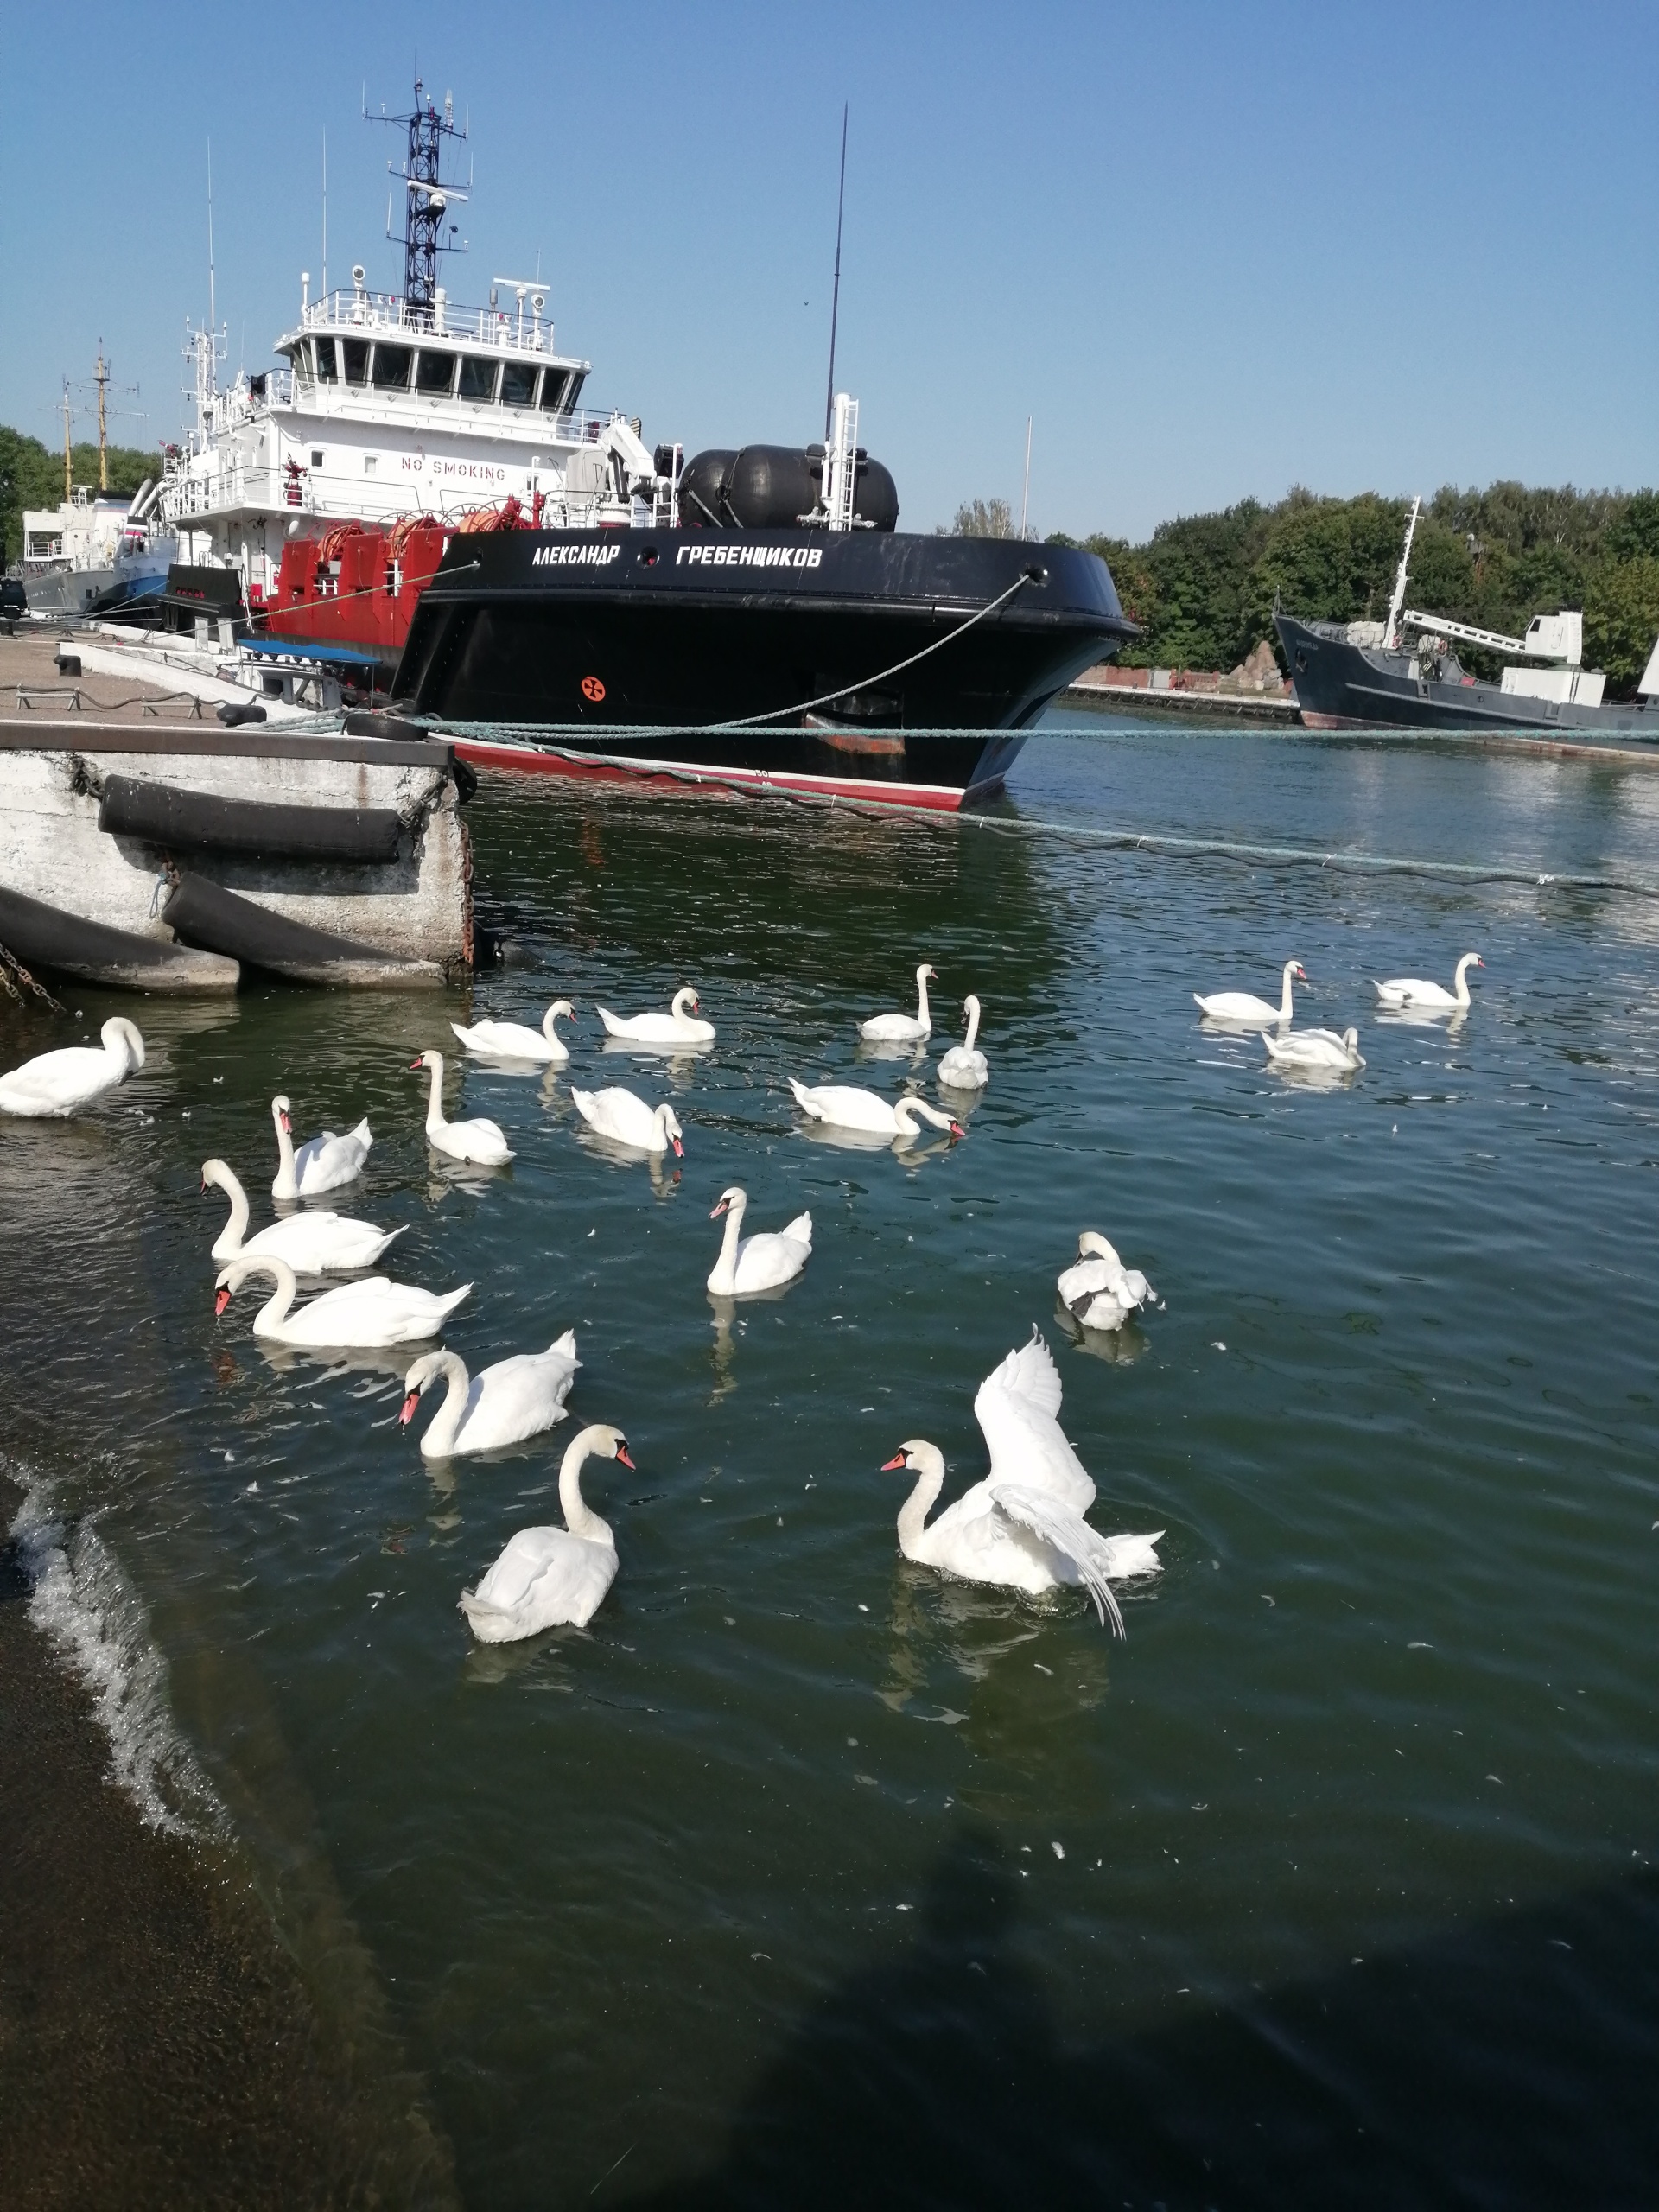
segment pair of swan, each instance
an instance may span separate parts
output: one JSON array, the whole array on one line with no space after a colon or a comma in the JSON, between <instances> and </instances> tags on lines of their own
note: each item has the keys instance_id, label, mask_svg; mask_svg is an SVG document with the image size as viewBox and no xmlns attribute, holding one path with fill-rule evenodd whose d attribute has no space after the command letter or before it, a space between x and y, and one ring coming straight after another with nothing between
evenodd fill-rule
<instances>
[{"instance_id":1,"label":"pair of swan","mask_svg":"<svg viewBox=\"0 0 1659 2212\"><path fill-rule=\"evenodd\" d=\"M422 1457L436 1459L499 1449L539 1434L565 1418L565 1403L579 1365L574 1332L568 1330L543 1351L511 1356L471 1376L460 1356L445 1349L424 1355L410 1368L405 1381L406 1395L399 1414L400 1426L407 1426L413 1419L428 1389L442 1376L448 1385L438 1411L421 1439Z\"/></svg>"},{"instance_id":2,"label":"pair of swan","mask_svg":"<svg viewBox=\"0 0 1659 2212\"><path fill-rule=\"evenodd\" d=\"M687 986L676 992L669 1014L652 1012L620 1019L601 1006L595 1008L608 1037L655 1048L678 1049L712 1043L716 1034L713 1024L698 1018L701 1004L696 988Z\"/></svg>"},{"instance_id":3,"label":"pair of swan","mask_svg":"<svg viewBox=\"0 0 1659 2212\"><path fill-rule=\"evenodd\" d=\"M558 1019L576 1020L573 1003L561 997L548 1007L539 1030L521 1023L486 1018L468 1026L451 1022L451 1029L466 1051L485 1058L518 1060L562 1065L569 1060L569 1049L555 1031Z\"/></svg>"},{"instance_id":4,"label":"pair of swan","mask_svg":"<svg viewBox=\"0 0 1659 2212\"><path fill-rule=\"evenodd\" d=\"M1390 1011L1448 1013L1465 1011L1472 1005L1466 976L1470 968L1485 966L1478 953L1470 952L1460 957L1456 969L1453 990L1450 992L1438 983L1420 979L1397 978L1373 983L1382 1008Z\"/></svg>"},{"instance_id":5,"label":"pair of swan","mask_svg":"<svg viewBox=\"0 0 1659 2212\"><path fill-rule=\"evenodd\" d=\"M895 1139L913 1140L918 1134L918 1121L948 1131L954 1141L966 1133L955 1117L911 1095L892 1103L871 1090L849 1085L806 1085L790 1077L788 1084L802 1112L810 1120L828 1126Z\"/></svg>"},{"instance_id":6,"label":"pair of swan","mask_svg":"<svg viewBox=\"0 0 1659 2212\"><path fill-rule=\"evenodd\" d=\"M427 1049L410 1065L410 1071L429 1070L432 1076L424 1129L429 1145L453 1159L481 1166L502 1166L515 1156L500 1126L486 1116L450 1122L444 1116L442 1096L445 1069L444 1054L435 1049Z\"/></svg>"},{"instance_id":7,"label":"pair of swan","mask_svg":"<svg viewBox=\"0 0 1659 2212\"><path fill-rule=\"evenodd\" d=\"M1368 1065L1358 1051L1358 1031L1351 1027L1340 1034L1326 1029L1310 1029L1276 1037L1264 1031L1262 1034L1271 1064L1290 1071L1350 1072Z\"/></svg>"},{"instance_id":8,"label":"pair of swan","mask_svg":"<svg viewBox=\"0 0 1659 2212\"><path fill-rule=\"evenodd\" d=\"M914 971L918 989L918 1012L914 1016L900 1014L885 1014L861 1022L859 1034L866 1042L908 1044L924 1042L931 1034L931 1026L926 985L930 980L937 980L937 971L925 963Z\"/></svg>"},{"instance_id":9,"label":"pair of swan","mask_svg":"<svg viewBox=\"0 0 1659 2212\"><path fill-rule=\"evenodd\" d=\"M1156 1294L1141 1270L1125 1268L1115 1247L1102 1234L1090 1230L1079 1234L1077 1259L1058 1277L1057 1288L1063 1304L1083 1327L1110 1332L1119 1330L1132 1314L1156 1299Z\"/></svg>"},{"instance_id":10,"label":"pair of swan","mask_svg":"<svg viewBox=\"0 0 1659 2212\"><path fill-rule=\"evenodd\" d=\"M559 1477L559 1498L566 1525L530 1527L516 1533L473 1590L462 1592L459 1603L476 1640L498 1643L525 1638L557 1625L585 1626L608 1592L619 1569L614 1537L607 1523L586 1504L581 1491L580 1470L590 1456L611 1457L632 1471L634 1467L623 1432L609 1425L594 1424L579 1432L563 1454Z\"/></svg>"},{"instance_id":11,"label":"pair of swan","mask_svg":"<svg viewBox=\"0 0 1659 2212\"><path fill-rule=\"evenodd\" d=\"M720 1255L707 1281L708 1290L717 1296L732 1297L748 1295L779 1287L794 1280L803 1272L811 1252L812 1224L810 1211L795 1217L779 1232L761 1232L744 1240L740 1234L747 1203L747 1192L741 1186L728 1186L711 1211L710 1219L726 1215L726 1228Z\"/></svg>"},{"instance_id":12,"label":"pair of swan","mask_svg":"<svg viewBox=\"0 0 1659 2212\"><path fill-rule=\"evenodd\" d=\"M970 994L963 1001L963 1008L969 1018L964 1044L949 1048L940 1058L938 1078L942 1086L960 1090L982 1089L988 1082L988 1065L985 1054L976 1046L981 1015L981 1004L977 996Z\"/></svg>"},{"instance_id":13,"label":"pair of swan","mask_svg":"<svg viewBox=\"0 0 1659 2212\"><path fill-rule=\"evenodd\" d=\"M372 1147L372 1136L366 1117L351 1132L340 1135L326 1131L296 1148L292 1138L290 1099L280 1094L272 1100L271 1111L279 1151L279 1170L271 1185L272 1196L280 1201L319 1195L357 1179Z\"/></svg>"},{"instance_id":14,"label":"pair of swan","mask_svg":"<svg viewBox=\"0 0 1659 2212\"><path fill-rule=\"evenodd\" d=\"M376 1225L328 1211L307 1211L278 1220L249 1237L250 1207L246 1194L238 1177L224 1160L213 1157L201 1168L201 1190L217 1185L231 1198L231 1217L210 1250L213 1260L225 1262L241 1256L270 1255L284 1260L296 1274L312 1275L352 1271L373 1265L404 1228L383 1232Z\"/></svg>"},{"instance_id":15,"label":"pair of swan","mask_svg":"<svg viewBox=\"0 0 1659 2212\"><path fill-rule=\"evenodd\" d=\"M1287 961L1282 971L1281 1002L1278 1007L1249 992L1228 991L1206 996L1192 994L1204 1018L1215 1022L1260 1027L1263 1023L1289 1024L1293 1017L1292 981L1308 982L1306 971L1300 961Z\"/></svg>"},{"instance_id":16,"label":"pair of swan","mask_svg":"<svg viewBox=\"0 0 1659 2212\"><path fill-rule=\"evenodd\" d=\"M253 1334L269 1341L312 1349L376 1349L417 1341L438 1335L448 1315L470 1294L471 1283L442 1296L378 1275L335 1286L295 1311L297 1286L294 1268L286 1259L267 1251L234 1258L216 1278L215 1316L221 1317L232 1295L251 1275L266 1275L276 1288L253 1319Z\"/></svg>"},{"instance_id":17,"label":"pair of swan","mask_svg":"<svg viewBox=\"0 0 1659 2212\"><path fill-rule=\"evenodd\" d=\"M666 1101L653 1109L628 1089L618 1085L591 1093L572 1085L570 1096L587 1126L603 1139L659 1159L671 1147L676 1158L683 1158L683 1130L673 1109Z\"/></svg>"},{"instance_id":18,"label":"pair of swan","mask_svg":"<svg viewBox=\"0 0 1659 2212\"><path fill-rule=\"evenodd\" d=\"M31 1058L0 1077L0 1110L22 1118L69 1117L117 1089L133 1072L145 1065L144 1041L133 1022L118 1015L105 1021L99 1031L101 1047L76 1046L60 1048Z\"/></svg>"},{"instance_id":19,"label":"pair of swan","mask_svg":"<svg viewBox=\"0 0 1659 2212\"><path fill-rule=\"evenodd\" d=\"M1038 1594L1060 1586L1084 1586L1120 1637L1125 1630L1110 1582L1161 1571L1155 1547L1165 1533L1103 1538L1083 1517L1095 1501L1095 1486L1059 1427L1061 1378L1045 1343L1034 1328L1029 1344L1008 1354L981 1386L973 1407L990 1457L990 1471L930 1523L927 1518L944 1483L945 1464L937 1447L925 1439L908 1440L882 1471L909 1471L918 1478L897 1520L899 1548L906 1558L961 1579Z\"/></svg>"}]
</instances>

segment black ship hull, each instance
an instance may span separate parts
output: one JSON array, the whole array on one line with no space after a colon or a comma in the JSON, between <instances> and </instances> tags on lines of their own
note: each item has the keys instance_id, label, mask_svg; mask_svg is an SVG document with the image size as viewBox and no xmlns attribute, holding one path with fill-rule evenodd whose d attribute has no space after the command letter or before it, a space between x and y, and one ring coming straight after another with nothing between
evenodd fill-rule
<instances>
[{"instance_id":1,"label":"black ship hull","mask_svg":"<svg viewBox=\"0 0 1659 2212\"><path fill-rule=\"evenodd\" d=\"M1448 656L1439 678L1420 674L1413 654L1349 644L1341 625L1303 622L1280 613L1274 620L1305 725L1316 728L1403 728L1464 734L1510 731L1571 734L1604 742L1659 740L1659 710L1637 703L1588 705L1525 697L1469 676Z\"/></svg>"},{"instance_id":2,"label":"black ship hull","mask_svg":"<svg viewBox=\"0 0 1659 2212\"><path fill-rule=\"evenodd\" d=\"M632 530L457 535L417 607L392 689L395 706L459 726L462 749L477 760L603 775L648 774L955 807L998 789L1032 724L1072 678L1132 635L1104 563L1086 552L1022 543L862 532Z\"/></svg>"}]
</instances>

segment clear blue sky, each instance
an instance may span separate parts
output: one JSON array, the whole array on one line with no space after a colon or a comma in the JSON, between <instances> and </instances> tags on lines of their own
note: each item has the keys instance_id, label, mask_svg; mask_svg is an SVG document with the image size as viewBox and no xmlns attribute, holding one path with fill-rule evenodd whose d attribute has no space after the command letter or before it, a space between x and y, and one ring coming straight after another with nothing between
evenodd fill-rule
<instances>
[{"instance_id":1,"label":"clear blue sky","mask_svg":"<svg viewBox=\"0 0 1659 2212\"><path fill-rule=\"evenodd\" d=\"M130 4L4 10L7 215L0 229L0 418L53 441L62 376L89 378L100 335L146 417L116 423L124 442L149 443L179 426L183 318L206 311L206 143L213 137L219 306L236 363L261 367L298 303L300 269L321 275L321 143L327 131L330 280L362 259L377 287L396 283L401 262L384 237L391 132L363 124L359 103L405 104L417 52L429 87L470 110L477 195L464 220L473 251L447 271L453 296L481 301L493 274L544 272L562 346L593 360L590 399L642 415L649 439L806 441L822 431L842 99L851 105L838 381L860 397L863 441L894 468L906 527L929 529L969 495L1020 497L1026 416L1035 417L1030 511L1037 528L1144 535L1160 518L1287 489L1409 491L1497 478L1630 486L1659 482L1659 10L1653 5L1515 6L1289 4L739 6L355 5Z\"/></svg>"}]
</instances>

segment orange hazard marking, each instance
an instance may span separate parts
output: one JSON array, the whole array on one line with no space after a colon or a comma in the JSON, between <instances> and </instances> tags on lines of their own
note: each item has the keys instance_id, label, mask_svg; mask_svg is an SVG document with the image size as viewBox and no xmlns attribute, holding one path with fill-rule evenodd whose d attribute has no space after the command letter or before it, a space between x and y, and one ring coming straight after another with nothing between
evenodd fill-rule
<instances>
[{"instance_id":1,"label":"orange hazard marking","mask_svg":"<svg viewBox=\"0 0 1659 2212\"><path fill-rule=\"evenodd\" d=\"M594 702L602 702L606 696L606 687L602 680L596 676L589 675L582 679L581 689L585 697Z\"/></svg>"}]
</instances>

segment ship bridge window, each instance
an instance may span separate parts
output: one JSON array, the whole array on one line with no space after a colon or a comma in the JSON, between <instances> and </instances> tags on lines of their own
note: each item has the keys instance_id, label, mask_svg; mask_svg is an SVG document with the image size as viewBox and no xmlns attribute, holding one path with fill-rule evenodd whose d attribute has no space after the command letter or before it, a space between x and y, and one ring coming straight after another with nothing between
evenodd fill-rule
<instances>
[{"instance_id":1,"label":"ship bridge window","mask_svg":"<svg viewBox=\"0 0 1659 2212\"><path fill-rule=\"evenodd\" d=\"M423 352L417 357L416 390L423 395L447 396L452 391L456 357L446 352Z\"/></svg>"},{"instance_id":2,"label":"ship bridge window","mask_svg":"<svg viewBox=\"0 0 1659 2212\"><path fill-rule=\"evenodd\" d=\"M339 380L334 339L325 337L309 341L314 353L315 372L319 384L330 384Z\"/></svg>"},{"instance_id":3,"label":"ship bridge window","mask_svg":"<svg viewBox=\"0 0 1659 2212\"><path fill-rule=\"evenodd\" d=\"M499 362L489 357L461 356L458 396L461 399L485 402L493 399Z\"/></svg>"},{"instance_id":4,"label":"ship bridge window","mask_svg":"<svg viewBox=\"0 0 1659 2212\"><path fill-rule=\"evenodd\" d=\"M345 382L348 385L359 387L365 386L368 382L369 345L366 341L350 340L340 340Z\"/></svg>"},{"instance_id":5,"label":"ship bridge window","mask_svg":"<svg viewBox=\"0 0 1659 2212\"><path fill-rule=\"evenodd\" d=\"M533 364L520 363L509 360L503 364L500 398L503 404L512 406L529 406L533 404L536 369Z\"/></svg>"},{"instance_id":6,"label":"ship bridge window","mask_svg":"<svg viewBox=\"0 0 1659 2212\"><path fill-rule=\"evenodd\" d=\"M412 355L410 348L378 344L374 352L372 382L376 389L405 391L409 388L410 365Z\"/></svg>"},{"instance_id":7,"label":"ship bridge window","mask_svg":"<svg viewBox=\"0 0 1659 2212\"><path fill-rule=\"evenodd\" d=\"M556 413L564 411L569 379L565 372L552 368L543 372L544 378L541 404L545 410Z\"/></svg>"}]
</instances>

